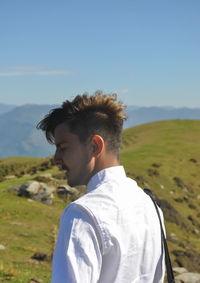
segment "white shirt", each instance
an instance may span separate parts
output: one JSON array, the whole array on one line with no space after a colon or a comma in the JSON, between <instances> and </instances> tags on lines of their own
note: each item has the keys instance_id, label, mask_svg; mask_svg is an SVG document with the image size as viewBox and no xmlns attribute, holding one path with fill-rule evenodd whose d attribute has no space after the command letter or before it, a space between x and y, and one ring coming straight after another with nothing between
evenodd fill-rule
<instances>
[{"instance_id":1,"label":"white shirt","mask_svg":"<svg viewBox=\"0 0 200 283\"><path fill-rule=\"evenodd\" d=\"M92 177L87 186L87 194L67 206L61 216L59 233L53 259L52 278L51 283L156 283L161 283L164 279L164 253L161 247L161 232L158 217L154 206L150 197L145 194L142 189L137 186L136 182L126 176L125 172L122 166L116 166L101 171Z\"/></svg>"}]
</instances>

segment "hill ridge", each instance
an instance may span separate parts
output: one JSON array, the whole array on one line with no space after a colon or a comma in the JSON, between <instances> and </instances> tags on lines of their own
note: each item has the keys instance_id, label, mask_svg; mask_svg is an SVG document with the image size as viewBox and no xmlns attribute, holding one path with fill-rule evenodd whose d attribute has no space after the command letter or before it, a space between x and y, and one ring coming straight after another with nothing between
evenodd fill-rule
<instances>
[{"instance_id":1,"label":"hill ridge","mask_svg":"<svg viewBox=\"0 0 200 283\"><path fill-rule=\"evenodd\" d=\"M184 120L171 120L167 121L159 121L132 127L123 131L122 142L122 148L120 156L120 162L124 167L127 175L135 180L141 188L147 187L153 191L164 213L168 244L172 260L173 267L184 267L191 272L200 272L200 247L199 243L200 223L200 182L199 178L200 164L200 151L198 143L200 139L200 121ZM29 180L41 180L45 182L49 177L43 177L45 173L51 174L53 178L52 183L61 182L66 183L66 180L60 179L62 174L56 167L52 167L51 158L10 158L0 159L0 174L1 178L0 187L0 209L2 233L0 241L0 245L5 246L6 250L1 252L3 256L0 263L4 267L0 273L0 280L3 274L11 274L15 278L22 278L20 282L27 282L28 276L38 276L46 282L50 280L51 262L42 263L37 267L30 262L30 258L37 252L44 253L50 256L53 250L58 229L60 216L65 206L74 199L67 198L67 202L60 200L55 193L52 206L44 206L44 204L28 201L8 192L8 187L19 185ZM4 266L12 266L9 270ZM23 242L23 247L18 245Z\"/></svg>"},{"instance_id":2,"label":"hill ridge","mask_svg":"<svg viewBox=\"0 0 200 283\"><path fill-rule=\"evenodd\" d=\"M50 105L26 104L25 105L14 107L9 105L9 111L2 114L0 113L0 157L17 156L22 156L45 157L51 155L53 152L53 147L47 143L43 133L35 128L37 124L52 108L58 107L58 105ZM129 118L124 124L124 128L128 128L139 124L143 124L157 120L182 119L200 119L200 109L161 107L144 107L128 106L126 111Z\"/></svg>"}]
</instances>

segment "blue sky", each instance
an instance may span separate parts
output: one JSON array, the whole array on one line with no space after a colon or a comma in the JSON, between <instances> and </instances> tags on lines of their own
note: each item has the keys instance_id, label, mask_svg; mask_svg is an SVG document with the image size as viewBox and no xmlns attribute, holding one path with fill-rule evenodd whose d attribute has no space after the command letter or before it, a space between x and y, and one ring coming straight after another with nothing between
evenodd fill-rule
<instances>
[{"instance_id":1,"label":"blue sky","mask_svg":"<svg viewBox=\"0 0 200 283\"><path fill-rule=\"evenodd\" d=\"M151 106L200 107L200 0L109 0L93 1L83 0L0 0L0 102L19 105L28 103L43 104L59 104L63 101L71 98L79 93L87 92L91 93L98 89L102 90L107 93L117 92L120 99L130 105Z\"/></svg>"}]
</instances>

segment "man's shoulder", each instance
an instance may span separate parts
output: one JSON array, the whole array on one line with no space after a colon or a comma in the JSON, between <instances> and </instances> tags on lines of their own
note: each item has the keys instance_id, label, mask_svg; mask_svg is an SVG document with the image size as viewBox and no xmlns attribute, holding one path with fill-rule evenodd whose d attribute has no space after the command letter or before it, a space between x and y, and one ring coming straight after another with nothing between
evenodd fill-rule
<instances>
[{"instance_id":1,"label":"man's shoulder","mask_svg":"<svg viewBox=\"0 0 200 283\"><path fill-rule=\"evenodd\" d=\"M83 206L88 204L94 206L105 201L107 202L111 202L119 200L120 197L129 199L129 197L133 197L136 195L141 195L142 193L142 196L146 197L142 190L138 185L136 181L128 177L127 177L120 181L111 179L107 179L106 182L99 183L97 187L91 190L84 195L79 198L75 201L74 200L74 204L83 205Z\"/></svg>"},{"instance_id":2,"label":"man's shoulder","mask_svg":"<svg viewBox=\"0 0 200 283\"><path fill-rule=\"evenodd\" d=\"M115 214L118 214L120 210L123 210L123 208L134 206L134 204L143 206L143 205L148 197L132 178L125 178L123 182L118 182L114 180L108 180L104 183L99 184L99 186L93 190L92 190L73 202L73 206L77 206L77 209L81 209L85 211L91 215L96 217L100 221L104 218L104 220Z\"/></svg>"}]
</instances>

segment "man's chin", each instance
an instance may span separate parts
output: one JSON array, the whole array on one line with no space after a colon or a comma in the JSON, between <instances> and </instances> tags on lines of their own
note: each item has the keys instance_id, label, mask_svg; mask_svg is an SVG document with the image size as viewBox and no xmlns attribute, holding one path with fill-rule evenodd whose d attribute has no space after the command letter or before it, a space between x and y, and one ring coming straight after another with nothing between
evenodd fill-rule
<instances>
[{"instance_id":1,"label":"man's chin","mask_svg":"<svg viewBox=\"0 0 200 283\"><path fill-rule=\"evenodd\" d=\"M71 178L67 178L67 182L70 187L74 187L79 185L78 184L72 180L69 179Z\"/></svg>"},{"instance_id":2,"label":"man's chin","mask_svg":"<svg viewBox=\"0 0 200 283\"><path fill-rule=\"evenodd\" d=\"M78 186L83 185L83 184L75 180L73 180L69 178L68 177L67 182L70 187L74 187Z\"/></svg>"}]
</instances>

